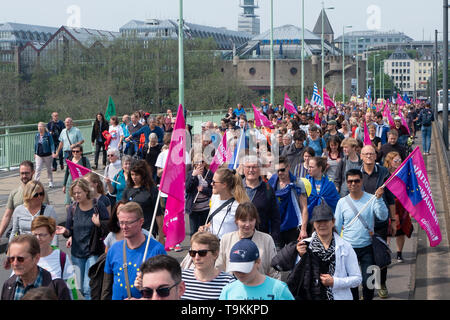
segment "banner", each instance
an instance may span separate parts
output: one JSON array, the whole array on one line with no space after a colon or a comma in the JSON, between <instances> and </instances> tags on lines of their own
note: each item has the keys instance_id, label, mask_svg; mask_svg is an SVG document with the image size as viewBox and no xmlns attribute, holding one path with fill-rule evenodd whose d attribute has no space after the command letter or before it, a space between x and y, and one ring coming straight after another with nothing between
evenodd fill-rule
<instances>
[{"instance_id":1,"label":"banner","mask_svg":"<svg viewBox=\"0 0 450 320\"><path fill-rule=\"evenodd\" d=\"M165 247L166 250L182 242L185 237L185 223L184 219L185 197L185 173L186 167L185 163L186 149L186 126L181 104L178 109L177 116L170 144L166 162L162 176L159 190L168 195L164 214L163 231L166 236Z\"/></svg>"},{"instance_id":2,"label":"banner","mask_svg":"<svg viewBox=\"0 0 450 320\"><path fill-rule=\"evenodd\" d=\"M419 147L416 147L413 151L396 171L386 184L386 186L397 198L403 206L418 223L426 233L430 242L430 247L435 247L440 243L442 238L438 219L432 196L431 187L428 178L424 162Z\"/></svg>"},{"instance_id":3,"label":"banner","mask_svg":"<svg viewBox=\"0 0 450 320\"><path fill-rule=\"evenodd\" d=\"M213 159L210 165L210 166L209 170L213 173L215 173L218 168L229 160L232 154L231 155L231 150L227 150L227 136L226 131L223 136L222 140L217 149Z\"/></svg>"},{"instance_id":4,"label":"banner","mask_svg":"<svg viewBox=\"0 0 450 320\"><path fill-rule=\"evenodd\" d=\"M289 98L287 93L285 93L285 95L284 106L289 113L293 114L297 113L297 111L293 103L290 98Z\"/></svg>"},{"instance_id":5,"label":"banner","mask_svg":"<svg viewBox=\"0 0 450 320\"><path fill-rule=\"evenodd\" d=\"M274 127L272 123L266 118L264 114L263 114L252 104L253 109L254 113L255 126L258 127L268 127L272 129L274 129Z\"/></svg>"},{"instance_id":6,"label":"banner","mask_svg":"<svg viewBox=\"0 0 450 320\"><path fill-rule=\"evenodd\" d=\"M370 137L369 132L366 121L364 123L364 145L372 145L372 143Z\"/></svg>"},{"instance_id":7,"label":"banner","mask_svg":"<svg viewBox=\"0 0 450 320\"><path fill-rule=\"evenodd\" d=\"M109 96L108 105L105 114L105 119L108 121L110 121L110 119L112 116L116 116L116 110L114 102L111 96Z\"/></svg>"}]
</instances>

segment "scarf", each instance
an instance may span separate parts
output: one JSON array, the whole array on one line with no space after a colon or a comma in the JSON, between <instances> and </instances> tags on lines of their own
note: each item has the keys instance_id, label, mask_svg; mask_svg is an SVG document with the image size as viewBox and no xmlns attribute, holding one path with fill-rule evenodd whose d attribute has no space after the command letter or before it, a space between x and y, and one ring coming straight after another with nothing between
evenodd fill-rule
<instances>
[{"instance_id":1,"label":"scarf","mask_svg":"<svg viewBox=\"0 0 450 320\"><path fill-rule=\"evenodd\" d=\"M317 234L314 234L309 247L313 253L320 259L320 273L326 273L334 276L335 270L335 265L336 261L335 256L335 245L334 234L329 247L326 251ZM332 289L331 287L326 287L320 284L321 290L321 298L325 300L334 300Z\"/></svg>"},{"instance_id":2,"label":"scarf","mask_svg":"<svg viewBox=\"0 0 450 320\"><path fill-rule=\"evenodd\" d=\"M308 210L309 218L313 217L312 216L313 208L318 205L324 200L331 208L334 212L336 208L337 202L339 201L340 197L333 182L332 183L326 175L322 176L320 192L317 194L315 179L309 175L305 176L310 182L312 187L311 192L308 198Z\"/></svg>"}]
</instances>

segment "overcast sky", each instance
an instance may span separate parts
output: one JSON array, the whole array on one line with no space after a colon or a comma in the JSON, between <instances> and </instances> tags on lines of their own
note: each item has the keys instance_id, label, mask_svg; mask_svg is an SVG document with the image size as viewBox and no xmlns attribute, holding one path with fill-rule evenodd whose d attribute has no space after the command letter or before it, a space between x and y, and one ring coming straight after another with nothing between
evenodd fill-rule
<instances>
[{"instance_id":1,"label":"overcast sky","mask_svg":"<svg viewBox=\"0 0 450 320\"><path fill-rule=\"evenodd\" d=\"M18 1L2 1L0 13L0 22L15 22L59 27L80 21L81 27L115 31L131 20L143 20L151 18L168 19L177 19L179 12L179 0L20 0ZM415 40L434 40L434 29L442 30L442 0L325 0L325 7L335 7L327 12L336 37L342 34L343 25L353 25L351 30L356 31L372 29L383 31L394 30L403 32ZM189 22L217 27L225 27L232 30L237 30L238 14L243 11L238 4L244 0L184 0L184 19ZM288 24L301 26L301 0L274 0L274 27ZM312 30L321 10L321 0L305 0L305 28ZM255 0L261 7L255 11L261 18L261 33L270 28L270 0Z\"/></svg>"}]
</instances>

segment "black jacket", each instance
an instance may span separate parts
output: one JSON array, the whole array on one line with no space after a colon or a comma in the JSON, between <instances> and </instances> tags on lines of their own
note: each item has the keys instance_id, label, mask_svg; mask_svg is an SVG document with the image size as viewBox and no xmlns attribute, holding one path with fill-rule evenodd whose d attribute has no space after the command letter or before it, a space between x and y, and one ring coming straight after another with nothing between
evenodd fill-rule
<instances>
[{"instance_id":1,"label":"black jacket","mask_svg":"<svg viewBox=\"0 0 450 320\"><path fill-rule=\"evenodd\" d=\"M199 185L199 181L197 177L192 176L193 170L188 170L186 178L186 196L185 213L189 215L192 211L194 201L198 191L197 188ZM201 193L205 195L210 198L212 195L212 187L211 185L214 174L210 171L204 171L208 174L204 177L207 183L208 183L207 187L203 188Z\"/></svg>"},{"instance_id":2,"label":"black jacket","mask_svg":"<svg viewBox=\"0 0 450 320\"><path fill-rule=\"evenodd\" d=\"M42 286L52 288L59 300L72 300L70 292L64 280L60 279L56 279L52 280L52 277L50 273L44 269L42 269ZM16 289L16 285L17 275L13 275L4 283L1 296L1 300L14 300L14 297Z\"/></svg>"},{"instance_id":3,"label":"black jacket","mask_svg":"<svg viewBox=\"0 0 450 320\"><path fill-rule=\"evenodd\" d=\"M91 141L93 144L96 140L97 142L97 137L102 133L109 130L109 126L108 122L102 120L101 127L99 121L96 120L94 123L92 132L91 137ZM102 134L101 137L102 142L105 142L106 140L103 136ZM99 132L100 129L100 134Z\"/></svg>"},{"instance_id":4,"label":"black jacket","mask_svg":"<svg viewBox=\"0 0 450 320\"><path fill-rule=\"evenodd\" d=\"M256 192L251 200L257 209L260 219L260 224L257 228L257 230L267 233L271 235L276 245L278 245L280 241L280 231L281 219L279 210L276 198L275 193L269 183L263 182L256 188ZM245 178L243 181L245 186Z\"/></svg>"}]
</instances>

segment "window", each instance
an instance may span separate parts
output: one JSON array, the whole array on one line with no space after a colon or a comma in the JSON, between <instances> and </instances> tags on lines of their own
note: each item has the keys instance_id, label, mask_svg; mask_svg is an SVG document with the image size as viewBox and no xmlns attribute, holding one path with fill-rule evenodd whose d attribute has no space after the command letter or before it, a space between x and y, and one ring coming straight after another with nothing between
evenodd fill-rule
<instances>
[{"instance_id":1,"label":"window","mask_svg":"<svg viewBox=\"0 0 450 320\"><path fill-rule=\"evenodd\" d=\"M251 75L255 75L256 71L256 69L252 67L249 69L249 74Z\"/></svg>"},{"instance_id":2,"label":"window","mask_svg":"<svg viewBox=\"0 0 450 320\"><path fill-rule=\"evenodd\" d=\"M294 76L296 75L298 71L297 68L294 67L290 69L290 73Z\"/></svg>"}]
</instances>

